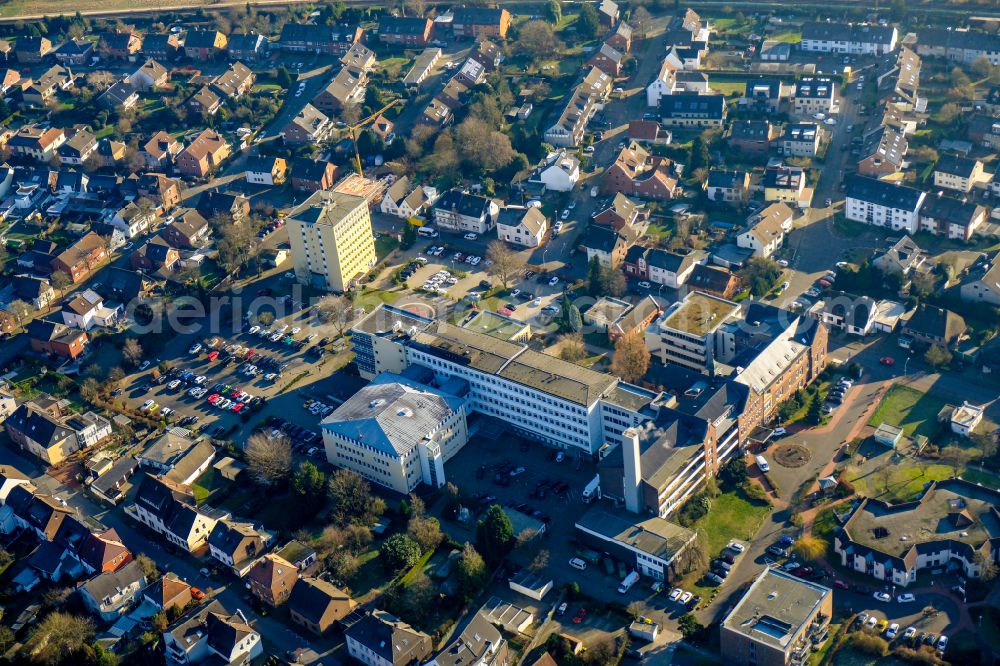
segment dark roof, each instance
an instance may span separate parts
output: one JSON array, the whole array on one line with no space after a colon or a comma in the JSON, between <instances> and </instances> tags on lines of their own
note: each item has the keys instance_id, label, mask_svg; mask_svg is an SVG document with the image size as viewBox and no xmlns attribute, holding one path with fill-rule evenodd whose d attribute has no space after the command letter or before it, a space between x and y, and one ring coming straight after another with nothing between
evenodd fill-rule
<instances>
[{"instance_id":1,"label":"dark roof","mask_svg":"<svg viewBox=\"0 0 1000 666\"><path fill-rule=\"evenodd\" d=\"M939 171L943 173L950 174L965 178L969 178L973 176L973 171L978 162L977 160L969 158L946 154L941 156L934 167L934 171Z\"/></svg>"},{"instance_id":2,"label":"dark roof","mask_svg":"<svg viewBox=\"0 0 1000 666\"><path fill-rule=\"evenodd\" d=\"M397 618L380 611L376 611L372 614L366 616L354 624L345 631L345 636L354 640L373 651L382 658L397 666L401 666L420 662L430 654L432 647L430 637L414 629Z\"/></svg>"},{"instance_id":3,"label":"dark roof","mask_svg":"<svg viewBox=\"0 0 1000 666\"><path fill-rule=\"evenodd\" d=\"M620 241L621 237L618 233L611 228L606 226L595 224L590 224L581 235L579 241L580 245L589 249L606 253L611 253Z\"/></svg>"},{"instance_id":4,"label":"dark roof","mask_svg":"<svg viewBox=\"0 0 1000 666\"><path fill-rule=\"evenodd\" d=\"M965 49L992 52L1000 51L1000 35L978 31L955 30L940 28L930 28L919 31L917 40L919 45L933 47Z\"/></svg>"},{"instance_id":5,"label":"dark roof","mask_svg":"<svg viewBox=\"0 0 1000 666\"><path fill-rule=\"evenodd\" d=\"M920 210L921 217L931 218L935 220L957 225L968 226L981 214L983 207L977 204L942 195L927 196Z\"/></svg>"},{"instance_id":6,"label":"dark roof","mask_svg":"<svg viewBox=\"0 0 1000 666\"><path fill-rule=\"evenodd\" d=\"M710 169L707 180L707 187L712 188L719 188L730 189L738 186L742 186L745 182L746 172L742 171L731 171L715 169Z\"/></svg>"},{"instance_id":7,"label":"dark roof","mask_svg":"<svg viewBox=\"0 0 1000 666\"><path fill-rule=\"evenodd\" d=\"M291 165L291 170L293 177L298 179L319 182L324 177L326 169L331 163L324 161L317 161L305 158L296 158Z\"/></svg>"},{"instance_id":8,"label":"dark roof","mask_svg":"<svg viewBox=\"0 0 1000 666\"><path fill-rule=\"evenodd\" d=\"M765 97L771 99L778 99L780 95L782 83L780 79L760 77L761 78L748 79L745 84L745 91L744 95L751 98L762 97L761 92L767 91Z\"/></svg>"},{"instance_id":9,"label":"dark roof","mask_svg":"<svg viewBox=\"0 0 1000 666\"><path fill-rule=\"evenodd\" d=\"M279 40L281 42L298 42L329 43L333 41L333 30L330 26L323 25L296 23L290 22L285 24L282 28Z\"/></svg>"},{"instance_id":10,"label":"dark roof","mask_svg":"<svg viewBox=\"0 0 1000 666\"><path fill-rule=\"evenodd\" d=\"M720 119L724 116L725 104L725 96L716 94L702 95L692 93L683 93L671 95L663 95L660 102L660 112L662 116L668 117L676 115L681 116L694 116Z\"/></svg>"},{"instance_id":11,"label":"dark roof","mask_svg":"<svg viewBox=\"0 0 1000 666\"><path fill-rule=\"evenodd\" d=\"M689 288L697 290L699 288L718 293L725 293L729 287L730 283L734 276L730 272L720 269L712 268L698 263L693 269L687 283Z\"/></svg>"},{"instance_id":12,"label":"dark roof","mask_svg":"<svg viewBox=\"0 0 1000 666\"><path fill-rule=\"evenodd\" d=\"M960 337L967 329L964 319L960 315L945 309L925 304L920 304L905 326L906 331L933 338L940 338L949 343Z\"/></svg>"},{"instance_id":13,"label":"dark roof","mask_svg":"<svg viewBox=\"0 0 1000 666\"><path fill-rule=\"evenodd\" d=\"M863 176L854 175L847 179L845 190L846 196L877 205L908 211L916 211L924 194L922 191L913 188Z\"/></svg>"},{"instance_id":14,"label":"dark roof","mask_svg":"<svg viewBox=\"0 0 1000 666\"><path fill-rule=\"evenodd\" d=\"M845 325L861 329L866 329L877 306L876 302L868 296L857 296L837 291L829 294L824 300L824 310L844 320Z\"/></svg>"},{"instance_id":15,"label":"dark roof","mask_svg":"<svg viewBox=\"0 0 1000 666\"><path fill-rule=\"evenodd\" d=\"M43 293L52 290L47 281L34 277L21 275L13 278L12 282L15 292L19 298L30 301L36 299Z\"/></svg>"},{"instance_id":16,"label":"dark roof","mask_svg":"<svg viewBox=\"0 0 1000 666\"><path fill-rule=\"evenodd\" d=\"M479 218L488 215L491 201L489 198L463 192L453 189L446 192L436 204L434 208L454 211L461 215L470 217Z\"/></svg>"},{"instance_id":17,"label":"dark roof","mask_svg":"<svg viewBox=\"0 0 1000 666\"><path fill-rule=\"evenodd\" d=\"M501 8L473 7L463 7L452 9L454 24L469 25L496 25L500 23L502 14L505 10Z\"/></svg>"},{"instance_id":18,"label":"dark roof","mask_svg":"<svg viewBox=\"0 0 1000 666\"><path fill-rule=\"evenodd\" d=\"M731 123L731 138L735 139L758 140L765 140L770 138L772 125L768 120L739 120Z\"/></svg>"},{"instance_id":19,"label":"dark roof","mask_svg":"<svg viewBox=\"0 0 1000 666\"><path fill-rule=\"evenodd\" d=\"M675 273L681 271L695 259L690 255L683 255L658 249L651 249L646 256L646 260L649 265L667 271Z\"/></svg>"},{"instance_id":20,"label":"dark roof","mask_svg":"<svg viewBox=\"0 0 1000 666\"><path fill-rule=\"evenodd\" d=\"M214 47L216 38L219 33L215 30L192 30L187 32L184 44L185 48L210 48Z\"/></svg>"},{"instance_id":21,"label":"dark roof","mask_svg":"<svg viewBox=\"0 0 1000 666\"><path fill-rule=\"evenodd\" d=\"M380 35L423 35L426 30L429 19L416 17L406 17L384 16L379 23L379 31Z\"/></svg>"},{"instance_id":22,"label":"dark roof","mask_svg":"<svg viewBox=\"0 0 1000 666\"><path fill-rule=\"evenodd\" d=\"M894 30L891 26L827 22L810 22L803 25L802 32L802 40L855 42L859 43L882 44L887 44L891 42Z\"/></svg>"},{"instance_id":23,"label":"dark roof","mask_svg":"<svg viewBox=\"0 0 1000 666\"><path fill-rule=\"evenodd\" d=\"M238 33L229 35L228 50L233 51L255 51L260 50L267 44L266 40L262 35L255 33Z\"/></svg>"},{"instance_id":24,"label":"dark roof","mask_svg":"<svg viewBox=\"0 0 1000 666\"><path fill-rule=\"evenodd\" d=\"M331 604L340 603L350 606L350 595L331 584L325 581L315 578L301 578L296 583L292 590L288 603L290 608L315 625L320 625L324 615Z\"/></svg>"},{"instance_id":25,"label":"dark roof","mask_svg":"<svg viewBox=\"0 0 1000 666\"><path fill-rule=\"evenodd\" d=\"M145 579L142 568L136 560L115 571L102 573L86 582L82 586L93 598L99 602L103 599L136 583L144 583Z\"/></svg>"}]
</instances>

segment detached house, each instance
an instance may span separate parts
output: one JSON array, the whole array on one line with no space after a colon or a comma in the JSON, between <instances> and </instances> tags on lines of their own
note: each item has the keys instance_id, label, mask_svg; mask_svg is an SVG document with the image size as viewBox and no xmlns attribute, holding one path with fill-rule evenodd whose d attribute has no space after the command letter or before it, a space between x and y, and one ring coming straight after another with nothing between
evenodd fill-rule
<instances>
[{"instance_id":1,"label":"detached house","mask_svg":"<svg viewBox=\"0 0 1000 666\"><path fill-rule=\"evenodd\" d=\"M605 194L619 193L644 199L657 200L668 200L674 197L681 173L681 167L668 158L650 155L639 143L633 142L621 150L614 162L605 171L601 178L601 191Z\"/></svg>"},{"instance_id":2,"label":"detached house","mask_svg":"<svg viewBox=\"0 0 1000 666\"><path fill-rule=\"evenodd\" d=\"M909 320L904 323L902 333L925 345L936 345L946 347L952 347L964 337L967 331L967 325L961 316L949 310L922 303L917 308Z\"/></svg>"},{"instance_id":3,"label":"detached house","mask_svg":"<svg viewBox=\"0 0 1000 666\"><path fill-rule=\"evenodd\" d=\"M765 168L762 183L764 190L764 200L768 202L774 202L778 201L801 207L807 207L809 203L808 198L805 194L806 187L806 176L804 170L798 167L778 166Z\"/></svg>"},{"instance_id":4,"label":"detached house","mask_svg":"<svg viewBox=\"0 0 1000 666\"><path fill-rule=\"evenodd\" d=\"M193 178L203 178L218 169L231 153L231 147L219 133L211 129L206 129L177 155L176 161L179 172L185 176Z\"/></svg>"},{"instance_id":5,"label":"detached house","mask_svg":"<svg viewBox=\"0 0 1000 666\"><path fill-rule=\"evenodd\" d=\"M781 153L786 156L793 157L815 157L819 151L822 131L816 123L787 123L781 141Z\"/></svg>"},{"instance_id":6,"label":"detached house","mask_svg":"<svg viewBox=\"0 0 1000 666\"><path fill-rule=\"evenodd\" d=\"M183 150L183 146L176 138L162 130L152 136L143 147L141 155L149 169L161 169L170 166Z\"/></svg>"},{"instance_id":7,"label":"detached house","mask_svg":"<svg viewBox=\"0 0 1000 666\"><path fill-rule=\"evenodd\" d=\"M822 302L821 321L831 328L842 330L852 335L865 336L871 332L875 326L878 315L878 307L875 300L867 296L857 296L838 291L828 293Z\"/></svg>"},{"instance_id":8,"label":"detached house","mask_svg":"<svg viewBox=\"0 0 1000 666\"><path fill-rule=\"evenodd\" d=\"M302 158L297 158L292 162L291 171L291 178L292 186L295 191L311 193L332 188L337 178L338 169L334 164L324 161L318 161Z\"/></svg>"},{"instance_id":9,"label":"detached house","mask_svg":"<svg viewBox=\"0 0 1000 666\"><path fill-rule=\"evenodd\" d=\"M350 105L359 103L364 99L366 88L367 75L355 73L344 66L323 90L313 100L313 105L322 112L329 114L335 113Z\"/></svg>"},{"instance_id":10,"label":"detached house","mask_svg":"<svg viewBox=\"0 0 1000 666\"><path fill-rule=\"evenodd\" d=\"M408 177L404 176L395 181L385 193L379 206L382 213L405 219L421 216L437 197L436 189L430 187L412 186Z\"/></svg>"},{"instance_id":11,"label":"detached house","mask_svg":"<svg viewBox=\"0 0 1000 666\"><path fill-rule=\"evenodd\" d=\"M548 221L539 208L529 208L509 206L501 209L497 223L497 235L500 240L524 247L539 247L542 243L548 227Z\"/></svg>"},{"instance_id":12,"label":"detached house","mask_svg":"<svg viewBox=\"0 0 1000 666\"><path fill-rule=\"evenodd\" d=\"M170 74L168 69L154 59L150 58L130 76L130 80L137 90L144 91L160 88L168 84L170 79Z\"/></svg>"},{"instance_id":13,"label":"detached house","mask_svg":"<svg viewBox=\"0 0 1000 666\"><path fill-rule=\"evenodd\" d=\"M271 535L258 530L252 522L229 519L224 519L217 522L210 535L208 541L211 556L227 567L236 575L241 578L247 575L257 559L265 550L271 539Z\"/></svg>"},{"instance_id":14,"label":"detached house","mask_svg":"<svg viewBox=\"0 0 1000 666\"><path fill-rule=\"evenodd\" d=\"M709 172L706 182L706 190L709 201L732 203L740 203L748 197L750 182L749 174L744 171L725 171L712 168Z\"/></svg>"},{"instance_id":15,"label":"detached house","mask_svg":"<svg viewBox=\"0 0 1000 666\"><path fill-rule=\"evenodd\" d=\"M934 168L934 186L950 189L965 193L969 193L976 183L983 179L983 163L975 159L949 155L945 155L940 157Z\"/></svg>"},{"instance_id":16,"label":"detached house","mask_svg":"<svg viewBox=\"0 0 1000 666\"><path fill-rule=\"evenodd\" d=\"M633 201L621 193L617 193L607 207L594 213L593 222L598 225L608 226L617 231L626 228L631 229L638 226L645 221L648 215L641 204Z\"/></svg>"},{"instance_id":17,"label":"detached house","mask_svg":"<svg viewBox=\"0 0 1000 666\"><path fill-rule=\"evenodd\" d=\"M727 140L731 147L744 154L767 154L778 135L778 128L766 120L740 120L731 123Z\"/></svg>"},{"instance_id":18,"label":"detached house","mask_svg":"<svg viewBox=\"0 0 1000 666\"><path fill-rule=\"evenodd\" d=\"M148 172L139 177L136 187L137 194L142 198L150 200L162 214L168 212L180 203L180 182L168 177L162 173Z\"/></svg>"},{"instance_id":19,"label":"detached house","mask_svg":"<svg viewBox=\"0 0 1000 666\"><path fill-rule=\"evenodd\" d=\"M724 96L716 94L701 95L694 93L679 93L662 97L660 101L660 110L661 122L667 127L700 128L722 127L728 114Z\"/></svg>"},{"instance_id":20,"label":"detached house","mask_svg":"<svg viewBox=\"0 0 1000 666\"><path fill-rule=\"evenodd\" d=\"M356 604L347 593L321 579L308 577L299 579L295 585L288 602L288 606L292 622L319 636L323 635L330 629L354 610Z\"/></svg>"},{"instance_id":21,"label":"detached house","mask_svg":"<svg viewBox=\"0 0 1000 666\"><path fill-rule=\"evenodd\" d=\"M962 299L969 302L981 302L1000 307L1000 253L995 253L993 257L982 260L971 268L969 278L960 286L960 294Z\"/></svg>"},{"instance_id":22,"label":"detached house","mask_svg":"<svg viewBox=\"0 0 1000 666\"><path fill-rule=\"evenodd\" d=\"M162 229L159 233L167 243L173 247L190 250L199 248L208 237L210 233L210 228L207 220L196 209L188 209L176 215L174 221Z\"/></svg>"},{"instance_id":23,"label":"detached house","mask_svg":"<svg viewBox=\"0 0 1000 666\"><path fill-rule=\"evenodd\" d=\"M797 84L794 99L793 112L800 116L813 115L817 113L829 114L837 109L838 105L837 101L836 84L832 78L828 77L810 75L802 77Z\"/></svg>"},{"instance_id":24,"label":"detached house","mask_svg":"<svg viewBox=\"0 0 1000 666\"><path fill-rule=\"evenodd\" d=\"M334 126L331 119L311 104L306 103L296 116L284 127L281 133L285 143L293 145L323 143L329 139L334 130Z\"/></svg>"},{"instance_id":25,"label":"detached house","mask_svg":"<svg viewBox=\"0 0 1000 666\"><path fill-rule=\"evenodd\" d=\"M74 359L78 357L83 353L88 342L88 338L86 332L68 327L58 322L40 319L35 319L27 327L31 347L33 351L61 358Z\"/></svg>"},{"instance_id":26,"label":"detached house","mask_svg":"<svg viewBox=\"0 0 1000 666\"><path fill-rule=\"evenodd\" d=\"M871 261L872 265L884 273L895 273L905 276L914 271L920 270L924 263L926 257L925 253L910 236L904 235L890 248L884 252L877 253Z\"/></svg>"},{"instance_id":27,"label":"detached house","mask_svg":"<svg viewBox=\"0 0 1000 666\"><path fill-rule=\"evenodd\" d=\"M551 152L540 162L530 180L534 182L541 182L548 191L571 192L579 180L580 172L580 163L576 157L565 150Z\"/></svg>"},{"instance_id":28,"label":"detached house","mask_svg":"<svg viewBox=\"0 0 1000 666\"><path fill-rule=\"evenodd\" d=\"M127 238L131 239L143 234L150 226L155 219L155 211L142 209L134 202L130 202L113 214L109 221L115 227L121 229Z\"/></svg>"},{"instance_id":29,"label":"detached house","mask_svg":"<svg viewBox=\"0 0 1000 666\"><path fill-rule=\"evenodd\" d=\"M287 601L299 577L297 567L276 554L266 554L254 564L247 575L247 580L252 594L264 603L274 607L281 605Z\"/></svg>"},{"instance_id":30,"label":"detached house","mask_svg":"<svg viewBox=\"0 0 1000 666\"><path fill-rule=\"evenodd\" d=\"M456 190L449 190L436 203L434 209L434 220L437 227L442 230L457 232L470 232L482 234L493 228L500 210L496 202L489 198Z\"/></svg>"},{"instance_id":31,"label":"detached house","mask_svg":"<svg viewBox=\"0 0 1000 666\"><path fill-rule=\"evenodd\" d=\"M24 403L5 420L4 425L7 435L13 444L30 453L50 466L57 465L82 447L75 432L55 418L61 413L58 409L42 401L29 401ZM73 333L86 336L81 330Z\"/></svg>"},{"instance_id":32,"label":"detached house","mask_svg":"<svg viewBox=\"0 0 1000 666\"><path fill-rule=\"evenodd\" d=\"M81 585L78 591L85 607L105 622L111 622L129 611L141 596L141 592L146 586L147 582L141 566L138 562L132 561L119 570L102 573Z\"/></svg>"},{"instance_id":33,"label":"detached house","mask_svg":"<svg viewBox=\"0 0 1000 666\"><path fill-rule=\"evenodd\" d=\"M285 182L288 172L287 163L283 158L277 157L251 156L247 161L245 169L245 176L248 183L257 185L270 186L280 185Z\"/></svg>"},{"instance_id":34,"label":"detached house","mask_svg":"<svg viewBox=\"0 0 1000 666\"><path fill-rule=\"evenodd\" d=\"M263 647L260 633L251 625L241 610L229 611L216 599L204 605L197 606L170 626L163 634L164 649L167 663L173 665L196 666L200 664L212 665L221 664L232 666L249 664L262 655Z\"/></svg>"},{"instance_id":35,"label":"detached house","mask_svg":"<svg viewBox=\"0 0 1000 666\"><path fill-rule=\"evenodd\" d=\"M83 127L78 130L64 143L57 150L58 155L61 164L81 166L94 154L98 147L98 143L93 133L87 127Z\"/></svg>"}]
</instances>

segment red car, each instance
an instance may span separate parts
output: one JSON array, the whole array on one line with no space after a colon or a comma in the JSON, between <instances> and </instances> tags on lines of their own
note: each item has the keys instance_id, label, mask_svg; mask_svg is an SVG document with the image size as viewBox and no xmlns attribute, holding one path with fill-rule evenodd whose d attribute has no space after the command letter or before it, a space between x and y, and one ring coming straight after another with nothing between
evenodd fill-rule
<instances>
[{"instance_id":1,"label":"red car","mask_svg":"<svg viewBox=\"0 0 1000 666\"><path fill-rule=\"evenodd\" d=\"M238 388L235 388L231 394L232 399L238 399L238 397L242 392L242 390Z\"/></svg>"},{"instance_id":2,"label":"red car","mask_svg":"<svg viewBox=\"0 0 1000 666\"><path fill-rule=\"evenodd\" d=\"M845 582L839 579L835 579L833 582L833 586L839 589L845 590L849 590L849 585Z\"/></svg>"},{"instance_id":3,"label":"red car","mask_svg":"<svg viewBox=\"0 0 1000 666\"><path fill-rule=\"evenodd\" d=\"M190 587L190 593L192 598L197 601L204 599L206 595L203 591L196 587Z\"/></svg>"},{"instance_id":4,"label":"red car","mask_svg":"<svg viewBox=\"0 0 1000 666\"><path fill-rule=\"evenodd\" d=\"M578 611L573 618L573 623L578 624L582 623L586 617L587 613L586 608L581 607Z\"/></svg>"},{"instance_id":5,"label":"red car","mask_svg":"<svg viewBox=\"0 0 1000 666\"><path fill-rule=\"evenodd\" d=\"M237 402L232 405L232 411L236 413L240 412L243 408L245 404L238 402Z\"/></svg>"},{"instance_id":6,"label":"red car","mask_svg":"<svg viewBox=\"0 0 1000 666\"><path fill-rule=\"evenodd\" d=\"M208 402L209 403L214 405L217 401L218 402L221 396L220 395L216 393L209 396L207 400Z\"/></svg>"},{"instance_id":7,"label":"red car","mask_svg":"<svg viewBox=\"0 0 1000 666\"><path fill-rule=\"evenodd\" d=\"M213 361L217 359L219 355L219 351L213 351L208 354L207 358L211 361Z\"/></svg>"},{"instance_id":8,"label":"red car","mask_svg":"<svg viewBox=\"0 0 1000 666\"><path fill-rule=\"evenodd\" d=\"M880 363L887 366L891 366L895 364L895 359L891 357L883 357L880 359Z\"/></svg>"}]
</instances>

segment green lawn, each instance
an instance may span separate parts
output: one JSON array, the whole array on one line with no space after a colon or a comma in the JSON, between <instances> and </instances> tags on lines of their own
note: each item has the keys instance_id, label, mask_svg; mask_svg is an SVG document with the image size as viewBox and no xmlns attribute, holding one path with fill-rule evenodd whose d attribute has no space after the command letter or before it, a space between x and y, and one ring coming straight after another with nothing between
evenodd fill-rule
<instances>
[{"instance_id":1,"label":"green lawn","mask_svg":"<svg viewBox=\"0 0 1000 666\"><path fill-rule=\"evenodd\" d=\"M746 88L746 81L726 81L710 80L710 87L717 92L727 96L738 95L742 95Z\"/></svg>"},{"instance_id":2,"label":"green lawn","mask_svg":"<svg viewBox=\"0 0 1000 666\"><path fill-rule=\"evenodd\" d=\"M874 473L848 479L855 487L858 494L890 502L910 501L921 493L926 483L951 478L953 474L951 466L940 464L929 464L923 469L911 460L910 464L893 466L887 483L883 485L883 481L879 475ZM887 492L885 486L889 487Z\"/></svg>"},{"instance_id":3,"label":"green lawn","mask_svg":"<svg viewBox=\"0 0 1000 666\"><path fill-rule=\"evenodd\" d=\"M940 399L904 386L893 385L881 402L870 420L869 425L876 427L883 422L903 428L905 435L911 438L915 435L933 436L937 429L936 417L945 404Z\"/></svg>"},{"instance_id":4,"label":"green lawn","mask_svg":"<svg viewBox=\"0 0 1000 666\"><path fill-rule=\"evenodd\" d=\"M764 518L770 513L771 507L751 502L742 495L734 492L726 492L713 499L709 513L699 520L693 527L705 531L709 553L717 553L733 539L747 541L763 522Z\"/></svg>"},{"instance_id":5,"label":"green lawn","mask_svg":"<svg viewBox=\"0 0 1000 666\"><path fill-rule=\"evenodd\" d=\"M211 467L190 485L193 492L196 503L200 505L207 501L212 495L229 484L222 476L218 474L214 468Z\"/></svg>"},{"instance_id":6,"label":"green lawn","mask_svg":"<svg viewBox=\"0 0 1000 666\"><path fill-rule=\"evenodd\" d=\"M393 251L399 246L399 241L392 235L384 234L375 240L375 249L378 260L382 259Z\"/></svg>"}]
</instances>

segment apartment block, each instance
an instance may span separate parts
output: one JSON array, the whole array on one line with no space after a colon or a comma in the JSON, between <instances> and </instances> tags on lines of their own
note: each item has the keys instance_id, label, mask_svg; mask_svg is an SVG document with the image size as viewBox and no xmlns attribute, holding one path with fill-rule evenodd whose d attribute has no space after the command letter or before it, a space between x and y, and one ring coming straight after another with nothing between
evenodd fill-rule
<instances>
[{"instance_id":1,"label":"apartment block","mask_svg":"<svg viewBox=\"0 0 1000 666\"><path fill-rule=\"evenodd\" d=\"M322 191L315 193L288 214L287 221L295 275L299 283L334 292L346 292L355 287L358 281L376 262L375 248L368 203L364 198L332 192Z\"/></svg>"}]
</instances>

